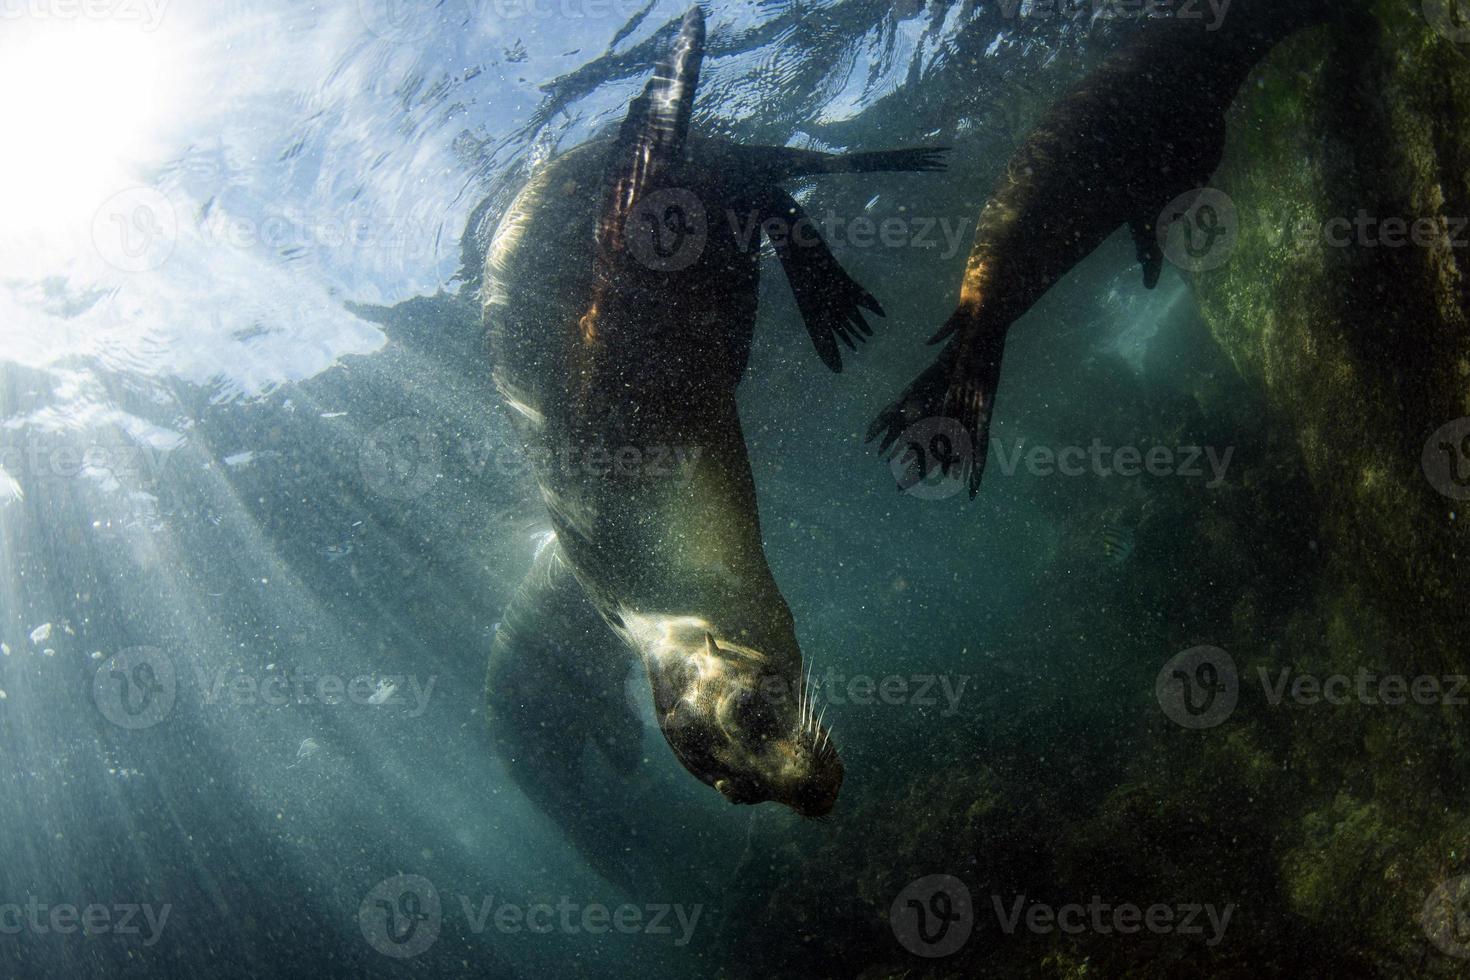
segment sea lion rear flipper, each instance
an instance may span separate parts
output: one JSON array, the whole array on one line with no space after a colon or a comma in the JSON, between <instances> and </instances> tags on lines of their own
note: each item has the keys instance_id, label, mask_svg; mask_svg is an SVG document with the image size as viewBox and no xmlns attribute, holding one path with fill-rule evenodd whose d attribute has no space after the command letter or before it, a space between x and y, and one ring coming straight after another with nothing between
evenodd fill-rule
<instances>
[{"instance_id":1,"label":"sea lion rear flipper","mask_svg":"<svg viewBox=\"0 0 1470 980\"><path fill-rule=\"evenodd\" d=\"M704 15L697 5L686 11L677 37L668 57L656 65L654 74L643 91L631 104L609 153L603 177L603 204L596 235L604 256L622 253L624 226L636 203L683 157L704 50Z\"/></svg>"},{"instance_id":2,"label":"sea lion rear flipper","mask_svg":"<svg viewBox=\"0 0 1470 980\"><path fill-rule=\"evenodd\" d=\"M966 482L971 499L976 496L987 460L990 426L999 379L1006 331L987 330L972 321L964 308L956 312L931 342L952 337L937 360L872 421L865 441L879 440L879 453L903 452L910 455L907 479L916 483L937 467L947 477L957 470L959 478ZM903 438L912 426L928 423L913 439ZM950 423L948 432L944 431L944 422Z\"/></svg>"},{"instance_id":3,"label":"sea lion rear flipper","mask_svg":"<svg viewBox=\"0 0 1470 980\"><path fill-rule=\"evenodd\" d=\"M865 309L881 316L886 315L879 302L846 272L833 254L814 223L790 194L773 186L766 193L759 214L762 224L775 217L786 232L770 240L786 274L809 334L823 363L834 372L841 372L842 366L837 340L842 340L852 351L873 332L860 311Z\"/></svg>"},{"instance_id":4,"label":"sea lion rear flipper","mask_svg":"<svg viewBox=\"0 0 1470 980\"><path fill-rule=\"evenodd\" d=\"M1153 289L1157 284L1162 269L1163 255L1159 244L1154 220L1143 216L1135 216L1129 220L1129 227L1135 243L1137 259L1142 265L1145 289Z\"/></svg>"}]
</instances>

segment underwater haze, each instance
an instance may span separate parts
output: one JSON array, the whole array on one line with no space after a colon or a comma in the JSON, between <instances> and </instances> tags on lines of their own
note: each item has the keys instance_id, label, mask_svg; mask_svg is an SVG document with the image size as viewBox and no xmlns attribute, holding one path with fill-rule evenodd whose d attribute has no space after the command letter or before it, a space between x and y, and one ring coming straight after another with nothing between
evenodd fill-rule
<instances>
[{"instance_id":1,"label":"underwater haze","mask_svg":"<svg viewBox=\"0 0 1470 980\"><path fill-rule=\"evenodd\" d=\"M1470 971L1470 534L1470 4L1448 0L713 0L699 12L671 0L0 0L0 978L65 977L1456 977ZM597 497L535 451L560 412L586 428L654 415L727 442L631 446L657 490ZM701 240L755 266L650 261L628 214L673 174L703 181ZM747 181L736 162L777 160L783 147L848 161ZM767 614L796 637L784 674L760 627L726 628ZM826 241L792 255L776 227L803 212ZM604 479L619 447L570 445L582 474ZM727 671L796 689L716 695ZM767 150L719 156L696 137ZM615 346L637 329L652 362ZM783 765L724 754L724 738Z\"/></svg>"}]
</instances>

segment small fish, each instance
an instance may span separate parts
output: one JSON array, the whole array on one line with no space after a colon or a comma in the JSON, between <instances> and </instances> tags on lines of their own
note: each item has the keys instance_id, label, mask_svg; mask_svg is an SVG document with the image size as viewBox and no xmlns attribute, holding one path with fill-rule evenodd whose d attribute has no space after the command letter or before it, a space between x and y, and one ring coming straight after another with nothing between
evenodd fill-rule
<instances>
[{"instance_id":1,"label":"small fish","mask_svg":"<svg viewBox=\"0 0 1470 980\"><path fill-rule=\"evenodd\" d=\"M52 624L48 622L33 629L29 635L30 640L33 645L38 645L50 638L52 631Z\"/></svg>"},{"instance_id":2,"label":"small fish","mask_svg":"<svg viewBox=\"0 0 1470 980\"><path fill-rule=\"evenodd\" d=\"M522 40L518 39L513 46L504 49L504 53L507 63L513 64L522 63L530 59Z\"/></svg>"},{"instance_id":3,"label":"small fish","mask_svg":"<svg viewBox=\"0 0 1470 980\"><path fill-rule=\"evenodd\" d=\"M313 738L307 737L302 740L298 747L294 763L288 764L287 768L294 768L301 763L317 754L320 750L321 746L319 742Z\"/></svg>"},{"instance_id":4,"label":"small fish","mask_svg":"<svg viewBox=\"0 0 1470 980\"><path fill-rule=\"evenodd\" d=\"M1105 562L1114 565L1122 565L1133 553L1135 545L1135 534L1133 528L1114 526L1105 526L1098 533L1097 538Z\"/></svg>"}]
</instances>

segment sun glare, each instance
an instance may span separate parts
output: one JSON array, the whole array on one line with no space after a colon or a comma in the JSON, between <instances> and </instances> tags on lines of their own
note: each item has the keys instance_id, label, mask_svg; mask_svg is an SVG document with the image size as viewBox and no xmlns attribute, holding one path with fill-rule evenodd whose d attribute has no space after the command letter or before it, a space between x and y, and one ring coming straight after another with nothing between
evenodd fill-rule
<instances>
[{"instance_id":1,"label":"sun glare","mask_svg":"<svg viewBox=\"0 0 1470 980\"><path fill-rule=\"evenodd\" d=\"M39 20L7 24L0 46L0 132L5 133L5 152L0 155L0 209L9 233L31 239L59 238L92 215L110 195L143 181L138 168L156 154L163 124L178 117L183 101L182 64L168 34L125 21Z\"/></svg>"}]
</instances>

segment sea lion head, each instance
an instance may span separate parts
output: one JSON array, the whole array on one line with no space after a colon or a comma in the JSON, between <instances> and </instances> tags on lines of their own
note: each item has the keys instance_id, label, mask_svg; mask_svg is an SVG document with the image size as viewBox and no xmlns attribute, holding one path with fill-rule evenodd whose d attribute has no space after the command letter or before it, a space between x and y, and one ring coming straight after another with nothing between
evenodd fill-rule
<instances>
[{"instance_id":1,"label":"sea lion head","mask_svg":"<svg viewBox=\"0 0 1470 980\"><path fill-rule=\"evenodd\" d=\"M776 801L807 817L822 817L834 807L843 778L843 767L829 732L819 723L801 671L801 658L793 639L784 655L758 650L683 624L687 628L668 630L647 661L660 728L679 760L691 773L736 804Z\"/></svg>"}]
</instances>

